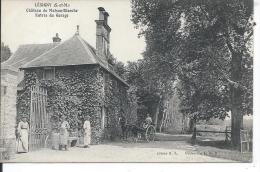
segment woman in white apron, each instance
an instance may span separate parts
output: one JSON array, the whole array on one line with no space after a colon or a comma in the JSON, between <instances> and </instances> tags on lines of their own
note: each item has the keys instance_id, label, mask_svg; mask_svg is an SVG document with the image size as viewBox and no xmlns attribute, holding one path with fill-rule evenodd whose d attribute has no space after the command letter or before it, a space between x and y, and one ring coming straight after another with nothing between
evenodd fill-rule
<instances>
[{"instance_id":1,"label":"woman in white apron","mask_svg":"<svg viewBox=\"0 0 260 172\"><path fill-rule=\"evenodd\" d=\"M18 135L17 144L17 152L20 153L27 153L29 150L29 143L28 145L29 139L28 140L29 130L29 125L27 121L27 117L24 115L23 114L22 119L18 124L17 131Z\"/></svg>"},{"instance_id":2,"label":"woman in white apron","mask_svg":"<svg viewBox=\"0 0 260 172\"><path fill-rule=\"evenodd\" d=\"M83 126L84 130L84 148L89 148L89 146L91 142L91 132L90 117L88 116L87 115L85 119L86 119Z\"/></svg>"}]
</instances>

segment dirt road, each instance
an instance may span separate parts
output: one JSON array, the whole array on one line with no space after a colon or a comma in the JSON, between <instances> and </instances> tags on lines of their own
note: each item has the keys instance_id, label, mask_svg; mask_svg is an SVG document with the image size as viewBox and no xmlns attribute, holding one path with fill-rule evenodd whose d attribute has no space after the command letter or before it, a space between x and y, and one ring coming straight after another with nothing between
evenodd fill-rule
<instances>
[{"instance_id":1,"label":"dirt road","mask_svg":"<svg viewBox=\"0 0 260 172\"><path fill-rule=\"evenodd\" d=\"M62 151L47 149L42 149L38 151L31 152L22 154L16 154L15 158L7 162L233 162L230 160L210 157L203 154L203 152L197 152L196 146L192 146L182 141L166 141L162 142L156 141L157 142L145 143L109 143L98 145L93 145L89 148L84 148L74 147L69 149L69 151Z\"/></svg>"}]
</instances>

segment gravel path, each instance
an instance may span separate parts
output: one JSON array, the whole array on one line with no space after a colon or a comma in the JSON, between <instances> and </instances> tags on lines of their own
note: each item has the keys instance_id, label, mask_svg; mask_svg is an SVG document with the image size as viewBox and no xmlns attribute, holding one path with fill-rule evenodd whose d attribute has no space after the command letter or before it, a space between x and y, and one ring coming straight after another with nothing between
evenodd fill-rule
<instances>
[{"instance_id":1,"label":"gravel path","mask_svg":"<svg viewBox=\"0 0 260 172\"><path fill-rule=\"evenodd\" d=\"M181 141L166 141L162 142L156 141L149 143L109 143L98 145L93 145L89 148L84 148L74 147L69 149L69 151L62 151L47 149L42 149L38 151L31 152L22 154L16 154L15 158L7 162L233 162L230 160L215 158L203 155L203 152L197 152L197 148L188 144L188 143Z\"/></svg>"}]
</instances>

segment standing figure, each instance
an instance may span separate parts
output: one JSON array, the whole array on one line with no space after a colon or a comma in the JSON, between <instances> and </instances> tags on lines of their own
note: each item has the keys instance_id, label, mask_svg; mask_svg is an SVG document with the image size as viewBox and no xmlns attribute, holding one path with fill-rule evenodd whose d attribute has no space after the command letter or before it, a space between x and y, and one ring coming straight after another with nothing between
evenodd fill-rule
<instances>
[{"instance_id":1,"label":"standing figure","mask_svg":"<svg viewBox=\"0 0 260 172\"><path fill-rule=\"evenodd\" d=\"M125 139L127 139L127 134L126 123L126 119L123 113L123 112L122 110L119 118L119 122L121 127L122 133L122 137L123 141Z\"/></svg>"},{"instance_id":2,"label":"standing figure","mask_svg":"<svg viewBox=\"0 0 260 172\"><path fill-rule=\"evenodd\" d=\"M27 121L27 117L24 115L23 115L21 120L18 125L17 130L18 137L17 152L20 153L27 153L29 150L29 146L28 142L29 142L28 138L29 130L29 125Z\"/></svg>"},{"instance_id":3,"label":"standing figure","mask_svg":"<svg viewBox=\"0 0 260 172\"><path fill-rule=\"evenodd\" d=\"M84 134L84 148L89 148L89 146L91 142L91 131L90 118L91 117L87 116L85 118L84 126L83 124Z\"/></svg>"},{"instance_id":4,"label":"standing figure","mask_svg":"<svg viewBox=\"0 0 260 172\"><path fill-rule=\"evenodd\" d=\"M51 148L55 150L59 149L59 127L60 125L57 117L52 116L51 119Z\"/></svg>"},{"instance_id":5,"label":"standing figure","mask_svg":"<svg viewBox=\"0 0 260 172\"><path fill-rule=\"evenodd\" d=\"M61 119L60 133L60 137L58 138L60 138L59 149L60 151L64 146L65 150L68 150L68 140L69 134L68 130L70 127L69 123L66 121L66 117L64 116L62 116Z\"/></svg>"},{"instance_id":6,"label":"standing figure","mask_svg":"<svg viewBox=\"0 0 260 172\"><path fill-rule=\"evenodd\" d=\"M152 118L151 118L149 113L148 112L146 119L145 118L145 122L143 126L145 128L146 128L150 125L152 124Z\"/></svg>"}]
</instances>

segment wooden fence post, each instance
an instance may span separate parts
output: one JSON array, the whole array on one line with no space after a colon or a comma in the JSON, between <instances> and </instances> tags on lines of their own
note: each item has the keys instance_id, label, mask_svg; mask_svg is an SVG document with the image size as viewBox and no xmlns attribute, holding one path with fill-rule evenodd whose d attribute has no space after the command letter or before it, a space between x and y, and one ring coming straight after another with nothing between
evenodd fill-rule
<instances>
[{"instance_id":1,"label":"wooden fence post","mask_svg":"<svg viewBox=\"0 0 260 172\"><path fill-rule=\"evenodd\" d=\"M197 135L196 130L196 126L194 126L193 132L191 140L191 142L193 145L196 144L196 133Z\"/></svg>"},{"instance_id":2,"label":"wooden fence post","mask_svg":"<svg viewBox=\"0 0 260 172\"><path fill-rule=\"evenodd\" d=\"M225 135L225 141L227 144L228 140L228 131L226 126Z\"/></svg>"}]
</instances>

